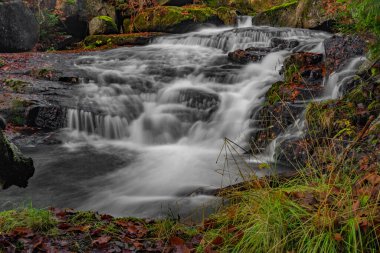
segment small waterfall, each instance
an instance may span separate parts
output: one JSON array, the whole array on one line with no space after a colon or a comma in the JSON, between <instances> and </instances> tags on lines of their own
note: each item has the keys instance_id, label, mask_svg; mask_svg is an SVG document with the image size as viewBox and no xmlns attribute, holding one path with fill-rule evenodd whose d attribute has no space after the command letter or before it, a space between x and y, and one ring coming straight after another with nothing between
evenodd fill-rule
<instances>
[{"instance_id":1,"label":"small waterfall","mask_svg":"<svg viewBox=\"0 0 380 253\"><path fill-rule=\"evenodd\" d=\"M365 57L358 57L350 60L348 64L341 69L340 71L332 73L330 76L325 78L325 92L323 96L319 98L314 99L314 101L323 101L329 99L337 99L343 95L347 84L351 81L356 74L358 69L361 65L366 59ZM292 139L300 139L304 135L306 126L305 109L296 119L294 123L291 125L282 133L269 144L265 151L261 156L263 160L270 162L276 162L278 153L280 150L280 145L285 141Z\"/></svg>"},{"instance_id":2,"label":"small waterfall","mask_svg":"<svg viewBox=\"0 0 380 253\"><path fill-rule=\"evenodd\" d=\"M125 137L129 135L128 128L128 123L127 119L118 116L102 115L95 115L94 113L81 110L77 109L68 109L67 114L67 125L69 129L74 130L85 132L89 134L96 134L103 137L110 139L120 139Z\"/></svg>"},{"instance_id":3,"label":"small waterfall","mask_svg":"<svg viewBox=\"0 0 380 253\"><path fill-rule=\"evenodd\" d=\"M252 27L253 26L252 21L252 16L238 16L237 23L237 27L240 28Z\"/></svg>"},{"instance_id":4,"label":"small waterfall","mask_svg":"<svg viewBox=\"0 0 380 253\"><path fill-rule=\"evenodd\" d=\"M251 47L270 47L271 39L275 38L290 39L295 39L309 43L314 41L319 43L321 38L326 38L331 36L323 32L317 32L308 30L287 28L254 27L246 27L248 28L228 29L207 29L184 35L176 35L158 38L153 42L157 44L176 45L189 45L215 48L223 50L225 52L233 51L237 49L245 49ZM249 21L245 21L246 25Z\"/></svg>"}]
</instances>

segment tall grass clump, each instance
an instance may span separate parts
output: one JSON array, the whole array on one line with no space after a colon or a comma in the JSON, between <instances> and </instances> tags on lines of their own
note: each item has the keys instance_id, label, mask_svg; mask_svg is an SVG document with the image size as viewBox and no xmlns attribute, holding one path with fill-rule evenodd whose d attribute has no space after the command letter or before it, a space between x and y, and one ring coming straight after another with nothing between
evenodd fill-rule
<instances>
[{"instance_id":1,"label":"tall grass clump","mask_svg":"<svg viewBox=\"0 0 380 253\"><path fill-rule=\"evenodd\" d=\"M338 0L338 2L342 2L347 4L348 8L347 9L349 13L348 14L352 19L351 25L347 26L342 26L340 30L346 31L366 33L371 33L374 37L370 49L370 57L374 59L380 56L380 1L376 0Z\"/></svg>"},{"instance_id":2,"label":"tall grass clump","mask_svg":"<svg viewBox=\"0 0 380 253\"><path fill-rule=\"evenodd\" d=\"M34 230L32 231L45 232L50 232L55 229L55 227L59 222L54 218L52 213L48 210L42 209L37 209L29 206L13 210L6 211L0 212L0 233L8 233L15 229L20 228L26 228Z\"/></svg>"}]
</instances>

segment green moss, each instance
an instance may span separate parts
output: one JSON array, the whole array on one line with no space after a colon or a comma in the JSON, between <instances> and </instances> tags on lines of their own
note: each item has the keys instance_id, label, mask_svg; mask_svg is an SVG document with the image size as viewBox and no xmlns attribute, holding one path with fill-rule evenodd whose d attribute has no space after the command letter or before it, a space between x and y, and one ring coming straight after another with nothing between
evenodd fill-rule
<instances>
[{"instance_id":1,"label":"green moss","mask_svg":"<svg viewBox=\"0 0 380 253\"><path fill-rule=\"evenodd\" d=\"M21 80L13 79L6 79L2 81L8 86L15 92L20 93L24 92L25 88L27 84L28 83Z\"/></svg>"},{"instance_id":2,"label":"green moss","mask_svg":"<svg viewBox=\"0 0 380 253\"><path fill-rule=\"evenodd\" d=\"M214 9L209 7L199 6L180 7L172 6L159 6L161 7L149 8L138 14L133 21L133 31L140 32L154 31L158 32L162 31L166 32L186 21L191 21L197 23L203 23L213 18L218 18L227 24L231 24L235 22L236 12L233 10L225 7L223 8ZM131 21L128 19L124 21L124 31L130 31Z\"/></svg>"},{"instance_id":3,"label":"green moss","mask_svg":"<svg viewBox=\"0 0 380 253\"><path fill-rule=\"evenodd\" d=\"M215 11L217 11L217 15L220 20L222 20L225 25L234 25L236 22L237 18L237 14L235 9L233 9L226 7L220 7Z\"/></svg>"},{"instance_id":4,"label":"green moss","mask_svg":"<svg viewBox=\"0 0 380 253\"><path fill-rule=\"evenodd\" d=\"M42 209L36 209L31 207L27 207L19 210L15 210L5 211L0 213L0 232L7 233L11 231L16 228L29 228L35 231L48 233L49 234L53 234L56 229L55 226L57 225L58 221L55 219L50 211Z\"/></svg>"},{"instance_id":5,"label":"green moss","mask_svg":"<svg viewBox=\"0 0 380 253\"><path fill-rule=\"evenodd\" d=\"M11 113L9 121L14 124L18 126L23 126L25 123L25 119L24 115L26 106L27 108L30 104L30 102L20 99L13 99L12 102L11 107L12 105L11 112Z\"/></svg>"},{"instance_id":6,"label":"green moss","mask_svg":"<svg viewBox=\"0 0 380 253\"><path fill-rule=\"evenodd\" d=\"M283 96L281 95L280 88L285 85L285 83L281 81L274 83L267 93L266 94L266 102L271 105L275 104L275 103L280 101L283 100Z\"/></svg>"},{"instance_id":7,"label":"green moss","mask_svg":"<svg viewBox=\"0 0 380 253\"><path fill-rule=\"evenodd\" d=\"M107 26L110 30L114 30L115 32L118 31L117 26L112 18L108 16L98 16L95 18L101 19L99 20L105 21L105 22Z\"/></svg>"},{"instance_id":8,"label":"green moss","mask_svg":"<svg viewBox=\"0 0 380 253\"><path fill-rule=\"evenodd\" d=\"M110 35L93 35L86 37L84 41L84 45L88 48L94 48L107 45L111 47L114 46L137 45L143 45L147 44L150 40L151 38L162 35L164 33L134 33L130 34Z\"/></svg>"},{"instance_id":9,"label":"green moss","mask_svg":"<svg viewBox=\"0 0 380 253\"><path fill-rule=\"evenodd\" d=\"M294 1L287 2L283 4L275 6L274 6L271 8L265 11L266 13L275 12L282 9L286 9L287 8L295 5L298 4L298 0L294 0Z\"/></svg>"}]
</instances>

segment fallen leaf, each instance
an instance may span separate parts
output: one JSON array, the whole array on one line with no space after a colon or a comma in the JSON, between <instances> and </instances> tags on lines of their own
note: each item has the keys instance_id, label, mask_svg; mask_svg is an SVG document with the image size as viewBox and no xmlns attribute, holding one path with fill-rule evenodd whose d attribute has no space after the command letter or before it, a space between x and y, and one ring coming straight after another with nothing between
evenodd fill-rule
<instances>
[{"instance_id":1,"label":"fallen leaf","mask_svg":"<svg viewBox=\"0 0 380 253\"><path fill-rule=\"evenodd\" d=\"M67 232L87 232L89 230L90 226L91 225L87 225L83 226L74 226L67 229Z\"/></svg>"},{"instance_id":2,"label":"fallen leaf","mask_svg":"<svg viewBox=\"0 0 380 253\"><path fill-rule=\"evenodd\" d=\"M92 241L92 245L96 247L104 247L111 239L111 237L109 236L102 236L98 238L97 239Z\"/></svg>"},{"instance_id":3,"label":"fallen leaf","mask_svg":"<svg viewBox=\"0 0 380 253\"><path fill-rule=\"evenodd\" d=\"M224 240L221 236L217 236L212 242L213 245L221 245L224 241Z\"/></svg>"},{"instance_id":4,"label":"fallen leaf","mask_svg":"<svg viewBox=\"0 0 380 253\"><path fill-rule=\"evenodd\" d=\"M168 241L170 241L170 245L173 246L179 246L184 245L185 241L182 239L178 237L173 237Z\"/></svg>"},{"instance_id":5,"label":"fallen leaf","mask_svg":"<svg viewBox=\"0 0 380 253\"><path fill-rule=\"evenodd\" d=\"M338 241L342 241L343 239L342 235L339 233L335 233L334 236L334 240Z\"/></svg>"}]
</instances>

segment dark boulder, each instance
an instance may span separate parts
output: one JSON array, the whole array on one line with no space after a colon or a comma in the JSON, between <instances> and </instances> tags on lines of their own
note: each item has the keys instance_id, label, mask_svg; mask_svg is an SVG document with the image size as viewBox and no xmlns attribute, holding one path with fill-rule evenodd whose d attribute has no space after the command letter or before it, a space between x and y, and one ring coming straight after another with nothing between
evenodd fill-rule
<instances>
[{"instance_id":1,"label":"dark boulder","mask_svg":"<svg viewBox=\"0 0 380 253\"><path fill-rule=\"evenodd\" d=\"M4 189L8 188L13 185L21 187L26 187L28 183L28 179L33 176L35 170L34 168L32 159L24 157L16 146L9 141L0 129L0 187Z\"/></svg>"},{"instance_id":2,"label":"dark boulder","mask_svg":"<svg viewBox=\"0 0 380 253\"><path fill-rule=\"evenodd\" d=\"M61 107L54 105L36 105L28 108L26 112L26 124L27 126L43 128L44 129L53 130L58 129L63 127L65 122L65 111Z\"/></svg>"},{"instance_id":3,"label":"dark boulder","mask_svg":"<svg viewBox=\"0 0 380 253\"><path fill-rule=\"evenodd\" d=\"M326 65L328 73L331 73L335 71L339 71L348 61L350 59L361 56L365 55L367 46L365 41L361 37L357 36L334 36L329 38L324 41L324 45L326 58Z\"/></svg>"},{"instance_id":4,"label":"dark boulder","mask_svg":"<svg viewBox=\"0 0 380 253\"><path fill-rule=\"evenodd\" d=\"M28 51L32 49L36 44L38 40L39 36L39 26L37 21L35 17L31 11L25 6L23 2L19 1L13 1L11 2L0 2L0 32L1 36L0 43L0 52L17 52Z\"/></svg>"}]
</instances>

